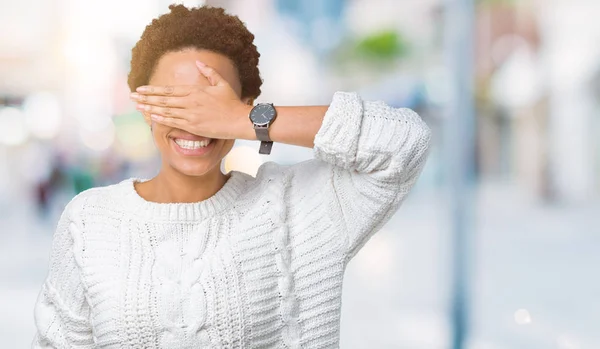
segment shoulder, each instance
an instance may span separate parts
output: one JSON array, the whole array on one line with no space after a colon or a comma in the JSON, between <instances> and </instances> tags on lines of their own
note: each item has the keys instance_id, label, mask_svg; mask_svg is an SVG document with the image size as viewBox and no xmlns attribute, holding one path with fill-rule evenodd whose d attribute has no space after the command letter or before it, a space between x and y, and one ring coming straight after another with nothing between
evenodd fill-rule
<instances>
[{"instance_id":1,"label":"shoulder","mask_svg":"<svg viewBox=\"0 0 600 349\"><path fill-rule=\"evenodd\" d=\"M330 166L326 163L319 160L313 159L290 165L284 165L270 161L262 164L254 177L246 174L241 174L245 177L244 185L244 189L241 197L256 199L257 196L262 196L267 192L269 192L300 188L306 190L310 189L308 184L314 183L317 178L321 177L330 170Z\"/></svg>"},{"instance_id":2,"label":"shoulder","mask_svg":"<svg viewBox=\"0 0 600 349\"><path fill-rule=\"evenodd\" d=\"M280 196L289 196L295 198L310 196L327 193L332 186L333 166L319 159L313 159L290 165L283 165L272 162L264 163L258 170L253 187L257 190L252 190L255 195L263 195L268 192L273 192Z\"/></svg>"},{"instance_id":3,"label":"shoulder","mask_svg":"<svg viewBox=\"0 0 600 349\"><path fill-rule=\"evenodd\" d=\"M279 180L283 180L292 184L293 184L299 180L310 178L315 179L324 175L328 176L332 170L332 166L324 161L316 159L312 159L291 165L283 165L273 162L267 162L261 165L257 173L255 180L259 182L270 182Z\"/></svg>"},{"instance_id":4,"label":"shoulder","mask_svg":"<svg viewBox=\"0 0 600 349\"><path fill-rule=\"evenodd\" d=\"M63 215L73 220L79 219L88 212L109 207L115 207L118 202L119 192L123 191L127 185L132 185L133 179L128 179L119 183L106 186L88 189L74 196L65 207Z\"/></svg>"}]
</instances>

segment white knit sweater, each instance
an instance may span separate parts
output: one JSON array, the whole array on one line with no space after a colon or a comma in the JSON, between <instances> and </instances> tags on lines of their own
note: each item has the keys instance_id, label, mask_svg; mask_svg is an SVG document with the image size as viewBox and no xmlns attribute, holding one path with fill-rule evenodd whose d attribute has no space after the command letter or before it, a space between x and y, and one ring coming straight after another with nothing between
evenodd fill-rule
<instances>
[{"instance_id":1,"label":"white knit sweater","mask_svg":"<svg viewBox=\"0 0 600 349\"><path fill-rule=\"evenodd\" d=\"M222 189L206 201L186 204L164 204L147 202L136 193L132 179L107 187L91 189L80 194L67 205L54 235L48 275L35 306L36 334L32 344L33 348L312 348L338 348L339 344L342 282L346 265L371 236L390 218L414 184L425 161L430 138L430 130L416 113L408 109L394 109L381 102L363 102L357 94L337 92L315 139L315 159L291 166L264 163L255 178L235 171Z\"/></svg>"}]
</instances>

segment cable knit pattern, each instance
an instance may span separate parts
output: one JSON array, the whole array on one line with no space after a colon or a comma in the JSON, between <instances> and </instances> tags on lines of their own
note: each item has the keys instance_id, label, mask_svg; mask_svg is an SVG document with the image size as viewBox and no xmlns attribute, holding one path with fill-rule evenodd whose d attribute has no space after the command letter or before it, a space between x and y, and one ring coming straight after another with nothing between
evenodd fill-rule
<instances>
[{"instance_id":1,"label":"cable knit pattern","mask_svg":"<svg viewBox=\"0 0 600 349\"><path fill-rule=\"evenodd\" d=\"M283 341L288 348L296 349L300 348L299 338L300 332L298 321L299 311L297 302L295 298L293 273L291 269L291 248L289 238L289 231L287 226L286 205L276 205L273 210L274 222L278 227L273 237L276 250L275 261L279 272L278 283L281 300L280 311L282 319L284 323L282 330ZM285 179L280 182L280 187L275 190L269 190L269 194L273 195L273 202L285 202L285 198L278 197L278 193L287 193L288 180Z\"/></svg>"},{"instance_id":2,"label":"cable knit pattern","mask_svg":"<svg viewBox=\"0 0 600 349\"><path fill-rule=\"evenodd\" d=\"M234 170L225 185L211 198L198 203L166 204L148 202L137 194L134 184L141 179L129 179L114 185L85 191L73 199L65 209L54 235L48 275L42 287L35 307L36 333L31 348L190 348L248 349L281 348L339 348L342 285L345 266L367 241L394 213L416 181L425 161L430 138L429 129L415 113L407 109L394 109L381 102L364 102L357 94L337 92L315 139L315 159L291 166L283 166L270 162L262 165L255 178Z\"/></svg>"},{"instance_id":3,"label":"cable knit pattern","mask_svg":"<svg viewBox=\"0 0 600 349\"><path fill-rule=\"evenodd\" d=\"M153 270L160 287L161 298L169 300L169 306L164 309L162 323L166 324L167 333L161 337L159 348L168 348L177 346L190 347L211 347L205 327L207 314L205 292L199 280L205 268L205 264L201 255L204 250L204 240L200 234L192 233L188 242L180 249L170 240L161 242L156 250L156 258ZM183 316L183 322L178 319ZM179 304L185 305L180 309Z\"/></svg>"}]
</instances>

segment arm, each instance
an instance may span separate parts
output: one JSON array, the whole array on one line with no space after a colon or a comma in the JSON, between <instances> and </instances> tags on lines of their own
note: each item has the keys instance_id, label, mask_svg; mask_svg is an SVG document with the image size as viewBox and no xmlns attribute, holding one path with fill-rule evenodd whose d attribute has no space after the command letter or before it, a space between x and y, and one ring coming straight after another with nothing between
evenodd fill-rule
<instances>
[{"instance_id":1,"label":"arm","mask_svg":"<svg viewBox=\"0 0 600 349\"><path fill-rule=\"evenodd\" d=\"M348 242L346 251L348 259L352 258L364 245L372 235L382 227L396 211L418 178L426 159L431 135L429 128L413 110L392 108L382 102L363 101L356 93L336 93L330 106L326 111L319 128L315 133L307 128L305 133L293 135L291 123L285 123L286 118L277 119L273 125L279 122L277 134L274 133L275 140L287 142L294 140L301 140L298 145L314 143L314 152L316 160L321 162L320 169L314 168L309 171L310 175L302 168L305 164L293 166L295 186L323 192L324 188L332 187L337 208L328 214L340 227L344 227ZM312 118L319 119L318 110L313 110Z\"/></svg>"},{"instance_id":2,"label":"arm","mask_svg":"<svg viewBox=\"0 0 600 349\"><path fill-rule=\"evenodd\" d=\"M275 142L311 148L314 148L314 140L317 133L321 127L325 115L329 106L290 106L282 107L276 106L277 116L275 120L269 129L269 137ZM252 106L246 106L240 114L246 116L240 118L240 122L238 126L237 139L257 140L255 131L248 119Z\"/></svg>"},{"instance_id":3,"label":"arm","mask_svg":"<svg viewBox=\"0 0 600 349\"><path fill-rule=\"evenodd\" d=\"M142 86L129 96L137 103L137 109L143 113L148 122L157 122L168 126L185 130L193 134L210 138L256 140L256 134L248 117L253 107L240 99L229 84L216 70L201 63L197 62L200 73L204 75L209 82L209 86ZM325 115L331 106L297 106L295 107L276 107L277 117L269 129L270 138L275 142L313 148L315 138L322 126ZM362 113L362 100L355 105L360 109L356 113ZM359 126L361 119L356 117L353 121L359 123L352 126Z\"/></svg>"},{"instance_id":4,"label":"arm","mask_svg":"<svg viewBox=\"0 0 600 349\"><path fill-rule=\"evenodd\" d=\"M337 93L329 107L276 107L278 115L270 130L270 138L278 142L314 148L315 157L328 167L326 171L320 171L307 175L300 167L293 176L298 179L294 185L305 188L309 182L333 187L339 211L330 213L340 226L346 226L348 241L348 255L352 257L378 229L390 219L414 184L426 160L430 139L430 130L417 114L410 110L392 108L381 102L363 101L356 93ZM180 86L172 87L142 86L131 97L139 103L137 108L155 122L182 129L194 134L211 138L256 140L256 136L248 117L251 107L243 103L227 83L214 69L202 66L200 70L210 82L210 86Z\"/></svg>"},{"instance_id":5,"label":"arm","mask_svg":"<svg viewBox=\"0 0 600 349\"><path fill-rule=\"evenodd\" d=\"M85 297L85 292L81 278L79 265L76 260L76 255L78 246L77 239L79 228L76 207L79 203L75 198L67 207L61 217L53 239L49 265L49 272L40 292L36 303L34 312L36 332L32 345L33 349L44 348L94 348L92 329L89 320L90 309Z\"/></svg>"},{"instance_id":6,"label":"arm","mask_svg":"<svg viewBox=\"0 0 600 349\"><path fill-rule=\"evenodd\" d=\"M431 135L430 129L413 110L393 108L382 102L363 101L356 93L337 93L315 138L315 157L332 165L332 180L349 236L348 254L350 258L365 244L367 240L387 222L396 211L416 181L425 163L428 153Z\"/></svg>"}]
</instances>

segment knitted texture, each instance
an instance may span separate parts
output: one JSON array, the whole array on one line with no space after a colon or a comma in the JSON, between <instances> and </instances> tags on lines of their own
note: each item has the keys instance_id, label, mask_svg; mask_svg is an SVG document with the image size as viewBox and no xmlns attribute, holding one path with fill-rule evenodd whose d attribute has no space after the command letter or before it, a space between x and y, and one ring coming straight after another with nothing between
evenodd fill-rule
<instances>
[{"instance_id":1,"label":"knitted texture","mask_svg":"<svg viewBox=\"0 0 600 349\"><path fill-rule=\"evenodd\" d=\"M430 130L413 110L392 108L381 102L362 101L356 93L337 92L315 139L315 159L291 166L283 166L270 162L262 165L255 178L234 170L222 189L209 199L197 203L165 204L148 202L137 194L134 184L139 179L129 179L115 185L88 190L75 197L66 207L54 235L48 274L35 306L36 333L32 348L245 348L339 348L342 282L346 265L375 232L391 217L415 182L425 161L430 140Z\"/></svg>"}]
</instances>

